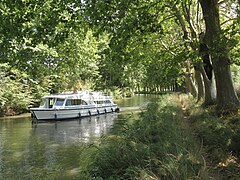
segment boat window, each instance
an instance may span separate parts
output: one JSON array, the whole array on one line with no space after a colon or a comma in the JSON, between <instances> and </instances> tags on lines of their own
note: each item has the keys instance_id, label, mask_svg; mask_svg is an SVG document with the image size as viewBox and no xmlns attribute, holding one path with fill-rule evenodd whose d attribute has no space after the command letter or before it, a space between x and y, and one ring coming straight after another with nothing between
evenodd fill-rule
<instances>
[{"instance_id":1,"label":"boat window","mask_svg":"<svg viewBox=\"0 0 240 180\"><path fill-rule=\"evenodd\" d=\"M49 98L49 108L52 108L55 101L55 99L51 98Z\"/></svg>"},{"instance_id":2,"label":"boat window","mask_svg":"<svg viewBox=\"0 0 240 180\"><path fill-rule=\"evenodd\" d=\"M56 101L55 106L63 106L64 102L65 99L59 99L59 97Z\"/></svg>"},{"instance_id":3,"label":"boat window","mask_svg":"<svg viewBox=\"0 0 240 180\"><path fill-rule=\"evenodd\" d=\"M72 106L73 104L72 103L72 99L68 99L66 102L65 106Z\"/></svg>"},{"instance_id":4,"label":"boat window","mask_svg":"<svg viewBox=\"0 0 240 180\"><path fill-rule=\"evenodd\" d=\"M86 105L88 104L84 101L80 99L68 99L66 102L66 106L71 106L82 105Z\"/></svg>"},{"instance_id":5,"label":"boat window","mask_svg":"<svg viewBox=\"0 0 240 180\"><path fill-rule=\"evenodd\" d=\"M42 98L40 105L40 107L44 107L46 102L46 99L44 98Z\"/></svg>"},{"instance_id":6,"label":"boat window","mask_svg":"<svg viewBox=\"0 0 240 180\"><path fill-rule=\"evenodd\" d=\"M80 105L81 104L81 100L79 99L73 99L73 105Z\"/></svg>"},{"instance_id":7,"label":"boat window","mask_svg":"<svg viewBox=\"0 0 240 180\"><path fill-rule=\"evenodd\" d=\"M81 103L83 105L87 105L87 104L83 99Z\"/></svg>"}]
</instances>

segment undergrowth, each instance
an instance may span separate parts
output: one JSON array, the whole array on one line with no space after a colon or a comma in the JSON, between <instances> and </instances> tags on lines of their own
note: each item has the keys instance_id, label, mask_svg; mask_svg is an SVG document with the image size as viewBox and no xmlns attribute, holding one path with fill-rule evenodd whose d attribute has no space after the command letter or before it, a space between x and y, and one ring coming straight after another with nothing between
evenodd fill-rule
<instances>
[{"instance_id":1,"label":"undergrowth","mask_svg":"<svg viewBox=\"0 0 240 180\"><path fill-rule=\"evenodd\" d=\"M203 108L199 105L196 105L193 99L192 99L187 96L181 96L181 100L186 108L188 112L189 116L189 124L194 132L195 132L196 136L202 143L206 152L206 156L208 156L209 165L220 175L222 179L240 179L240 164L239 160L240 150L240 115L231 115L219 117L215 114L215 107Z\"/></svg>"},{"instance_id":2,"label":"undergrowth","mask_svg":"<svg viewBox=\"0 0 240 180\"><path fill-rule=\"evenodd\" d=\"M81 156L81 174L79 178L83 179L87 177L91 179L179 179L201 179L202 173L204 170L204 165L200 150L194 139L185 129L182 123L184 119L181 106L177 101L177 96L170 95L172 96L164 96L156 102L150 103L145 111L141 113L131 124L127 123L120 128L117 132L102 138L101 142L97 145L91 146L87 151L92 152L90 156Z\"/></svg>"}]
</instances>

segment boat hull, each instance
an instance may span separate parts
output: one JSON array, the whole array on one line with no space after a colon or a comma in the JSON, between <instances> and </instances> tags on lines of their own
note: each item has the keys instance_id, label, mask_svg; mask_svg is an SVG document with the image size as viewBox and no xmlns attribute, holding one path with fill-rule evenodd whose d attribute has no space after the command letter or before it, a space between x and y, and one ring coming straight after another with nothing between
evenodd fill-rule
<instances>
[{"instance_id":1,"label":"boat hull","mask_svg":"<svg viewBox=\"0 0 240 180\"><path fill-rule=\"evenodd\" d=\"M91 108L65 108L61 109L43 108L31 108L30 110L33 118L34 118L37 120L56 120L71 119L85 117L94 115L107 113L112 112L119 112L119 109L117 105L112 105L114 106L97 107Z\"/></svg>"}]
</instances>

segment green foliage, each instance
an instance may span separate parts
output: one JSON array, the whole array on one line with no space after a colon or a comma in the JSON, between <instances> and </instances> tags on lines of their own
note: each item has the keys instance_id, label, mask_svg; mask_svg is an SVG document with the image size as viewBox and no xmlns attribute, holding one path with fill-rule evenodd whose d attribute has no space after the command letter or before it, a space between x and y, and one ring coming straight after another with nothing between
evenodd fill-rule
<instances>
[{"instance_id":1,"label":"green foliage","mask_svg":"<svg viewBox=\"0 0 240 180\"><path fill-rule=\"evenodd\" d=\"M234 119L238 117L230 117L228 121L224 118L220 118L215 115L212 111L214 111L210 109L208 110L198 110L194 111L194 108L193 108L189 110L191 114L191 118L193 125L195 128L199 138L202 139L203 143L207 146L209 151L212 152L216 150L218 150L222 152L222 153L230 151L234 151L235 152L239 150L234 148L234 146L236 138L234 138L238 136L238 129L236 126L233 130L232 125L231 119L233 118ZM220 153L219 156L221 155Z\"/></svg>"},{"instance_id":2,"label":"green foliage","mask_svg":"<svg viewBox=\"0 0 240 180\"><path fill-rule=\"evenodd\" d=\"M56 63L55 73L62 76L68 80L68 82L66 82L69 86L65 88L71 89L78 81L98 81L99 77L99 69L98 65L100 60L100 56L103 51L108 48L109 38L109 34L103 32L98 38L93 36L93 32L89 29L86 33L82 32L71 32L69 36L66 40L64 44L58 47L58 51L59 57L57 65Z\"/></svg>"},{"instance_id":3,"label":"green foliage","mask_svg":"<svg viewBox=\"0 0 240 180\"><path fill-rule=\"evenodd\" d=\"M156 179L186 179L197 178L202 165L197 147L190 135L184 133L181 123L181 108L174 102L174 98L164 97L157 103L150 103L147 108L147 111L141 113L138 118L133 121L133 123L123 125L118 132L103 138L92 156L91 164L88 169L92 178L101 179L132 179L156 177Z\"/></svg>"},{"instance_id":4,"label":"green foliage","mask_svg":"<svg viewBox=\"0 0 240 180\"><path fill-rule=\"evenodd\" d=\"M239 175L236 171L239 167L239 161L237 158L240 152L239 145L239 141L240 133L239 129L240 125L239 115L230 115L226 117L217 117L214 111L214 106L207 109L204 109L195 104L192 99L184 98L184 105L189 113L190 117L189 119L195 134L199 138L203 145L206 152L211 155L209 157L212 163L212 166L219 171L223 172L223 176L225 176L228 178L232 176L235 177L232 179L239 179Z\"/></svg>"},{"instance_id":5,"label":"green foliage","mask_svg":"<svg viewBox=\"0 0 240 180\"><path fill-rule=\"evenodd\" d=\"M19 1L12 3L6 1L0 2L1 15L0 19L2 23L0 30L0 62L9 64L12 68L25 73L29 78L29 84L35 93L40 90L39 95L32 95L36 97L45 92L58 92L80 88L79 84L89 84L88 88L101 90L119 88L123 96L129 96L134 91L139 91L144 88L152 90L161 87L168 87L177 83L182 85L184 74L184 61L191 59L194 65L199 64L198 44L198 35L203 31L201 10L196 0L190 1L148 1L143 0L137 1L122 0L118 1L99 1L53 0L39 1L33 0L31 1ZM232 57L232 62L238 64L239 24L239 18L233 18L236 7L232 1L225 4L225 11L229 16L221 19L223 29L221 39L218 44L226 43Z\"/></svg>"},{"instance_id":6,"label":"green foliage","mask_svg":"<svg viewBox=\"0 0 240 180\"><path fill-rule=\"evenodd\" d=\"M20 112L21 113L26 111L33 100L33 98L31 90L27 83L28 78L26 74L22 73L15 69L11 69L9 65L7 64L1 64L0 69L0 80L1 78L0 85L1 89L0 90L0 115L4 114L13 115Z\"/></svg>"}]
</instances>

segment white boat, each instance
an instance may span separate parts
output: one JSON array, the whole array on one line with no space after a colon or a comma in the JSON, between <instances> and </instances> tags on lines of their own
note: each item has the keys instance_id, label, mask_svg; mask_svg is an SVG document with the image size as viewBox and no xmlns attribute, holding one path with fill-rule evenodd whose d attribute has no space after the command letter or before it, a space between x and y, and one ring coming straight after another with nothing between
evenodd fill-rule
<instances>
[{"instance_id":1,"label":"white boat","mask_svg":"<svg viewBox=\"0 0 240 180\"><path fill-rule=\"evenodd\" d=\"M58 94L54 95L44 96L40 105L38 108L30 108L32 118L39 120L57 120L83 117L95 115L111 112L119 112L119 108L117 104L115 104L110 96L108 96L101 92L79 91L75 93L66 93Z\"/></svg>"}]
</instances>

